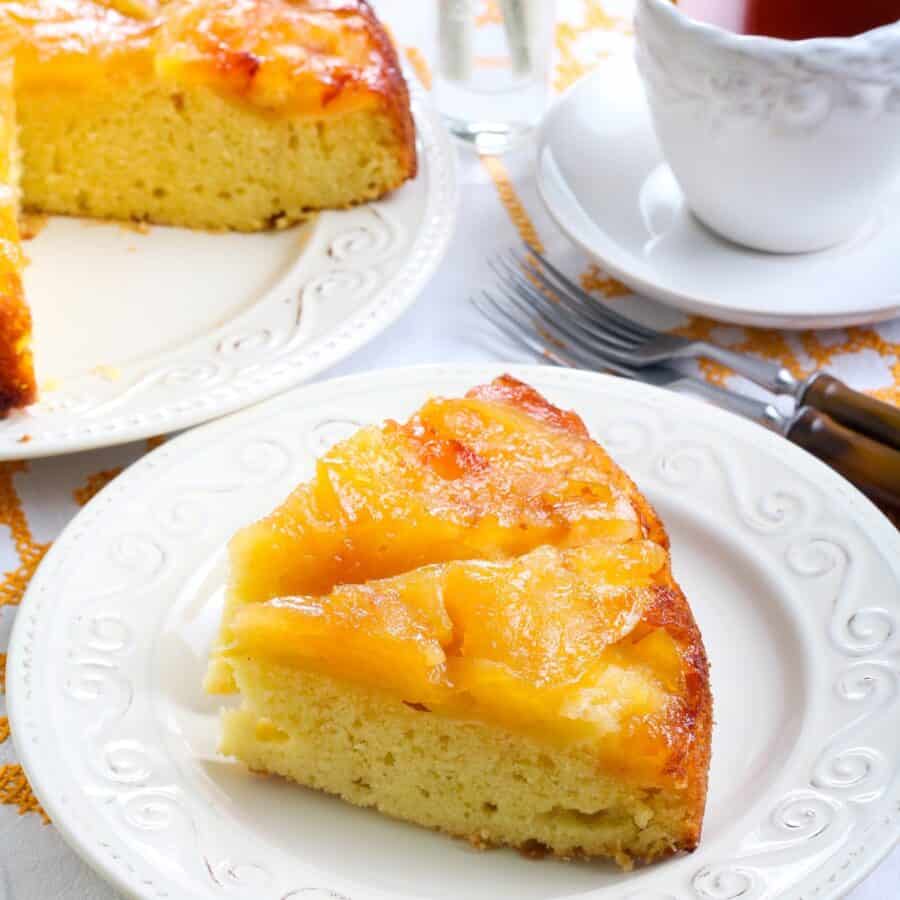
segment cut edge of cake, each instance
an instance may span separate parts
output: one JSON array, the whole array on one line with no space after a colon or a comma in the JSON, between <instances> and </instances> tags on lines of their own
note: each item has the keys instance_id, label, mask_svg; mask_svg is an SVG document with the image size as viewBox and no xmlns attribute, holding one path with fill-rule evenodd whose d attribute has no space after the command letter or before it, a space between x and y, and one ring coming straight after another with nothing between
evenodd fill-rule
<instances>
[{"instance_id":1,"label":"cut edge of cake","mask_svg":"<svg viewBox=\"0 0 900 900\"><path fill-rule=\"evenodd\" d=\"M19 26L21 48L15 80L23 164L23 206L33 211L212 230L257 231L290 226L318 210L344 208L381 198L416 175L418 163L409 92L396 49L387 32L365 0L340 4L317 14L331 16L330 27L355 47L362 41L368 49L365 61L317 75L315 52L303 79L291 77L289 43L307 33L290 25L291 3L284 2L284 37L270 22L278 24L279 4L260 0L245 6L246 29L235 37L232 8L220 0L161 5L149 19L139 3L129 24L127 11L134 4L117 4L122 19L98 17L95 36L83 37L68 7L60 7L60 34L85 43L84 53L71 52L64 41L32 47L27 26ZM309 84L310 102L301 104L302 84ZM333 47L321 56L332 65ZM97 2L84 2L85 16ZM203 40L190 29L203 29Z\"/></svg>"},{"instance_id":2,"label":"cut edge of cake","mask_svg":"<svg viewBox=\"0 0 900 900\"><path fill-rule=\"evenodd\" d=\"M19 208L20 180L20 152L17 137L17 124L13 84L13 62L8 58L0 62L0 418L4 418L14 409L23 407L35 401L37 394L31 347L31 313L25 301L22 275L26 262L21 243L17 219Z\"/></svg>"}]
</instances>

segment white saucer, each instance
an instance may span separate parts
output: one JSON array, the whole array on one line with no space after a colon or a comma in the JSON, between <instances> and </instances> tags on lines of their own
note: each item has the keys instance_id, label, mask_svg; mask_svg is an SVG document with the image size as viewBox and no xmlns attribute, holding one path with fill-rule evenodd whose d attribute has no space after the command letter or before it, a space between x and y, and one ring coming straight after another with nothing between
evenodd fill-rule
<instances>
[{"instance_id":1,"label":"white saucer","mask_svg":"<svg viewBox=\"0 0 900 900\"><path fill-rule=\"evenodd\" d=\"M779 256L752 251L726 241L705 228L690 213L655 138L637 71L631 59L614 59L567 92L549 112L541 128L538 143L537 185L550 212L567 235L634 291L689 312L739 324L785 328L824 328L876 322L900 315L900 184L892 193L876 217L853 241L822 253Z\"/></svg>"}]
</instances>

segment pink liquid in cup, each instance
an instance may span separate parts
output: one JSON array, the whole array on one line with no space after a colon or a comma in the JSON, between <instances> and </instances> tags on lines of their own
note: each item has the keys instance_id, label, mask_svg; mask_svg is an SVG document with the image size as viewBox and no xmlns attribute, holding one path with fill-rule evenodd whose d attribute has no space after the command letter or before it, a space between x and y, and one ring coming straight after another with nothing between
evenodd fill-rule
<instances>
[{"instance_id":1,"label":"pink liquid in cup","mask_svg":"<svg viewBox=\"0 0 900 900\"><path fill-rule=\"evenodd\" d=\"M878 27L900 21L900 0L679 0L678 6L687 15L734 32L792 39L850 36L857 35Z\"/></svg>"}]
</instances>

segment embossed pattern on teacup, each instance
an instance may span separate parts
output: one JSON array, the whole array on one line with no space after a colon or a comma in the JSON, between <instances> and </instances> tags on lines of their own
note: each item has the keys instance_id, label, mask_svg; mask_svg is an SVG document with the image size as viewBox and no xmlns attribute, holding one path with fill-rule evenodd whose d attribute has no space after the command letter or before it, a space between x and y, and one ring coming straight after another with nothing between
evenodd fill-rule
<instances>
[{"instance_id":1,"label":"embossed pattern on teacup","mask_svg":"<svg viewBox=\"0 0 900 900\"><path fill-rule=\"evenodd\" d=\"M667 0L639 0L636 19L637 57L655 127L665 157L695 214L710 228L737 243L772 252L805 252L824 249L849 239L865 225L900 172L900 23L850 38L787 41L735 33L692 20Z\"/></svg>"}]
</instances>

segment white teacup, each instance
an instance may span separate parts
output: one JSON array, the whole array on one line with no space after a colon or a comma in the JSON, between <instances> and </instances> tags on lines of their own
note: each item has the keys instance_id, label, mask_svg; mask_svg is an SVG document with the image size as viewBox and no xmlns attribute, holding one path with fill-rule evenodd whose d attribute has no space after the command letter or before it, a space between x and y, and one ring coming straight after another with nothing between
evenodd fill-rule
<instances>
[{"instance_id":1,"label":"white teacup","mask_svg":"<svg viewBox=\"0 0 900 900\"><path fill-rule=\"evenodd\" d=\"M713 230L734 241L761 250L783 253L815 251L832 246L852 237L874 214L879 201L900 174L900 22L853 37L792 41L738 34L690 19L668 0L638 0L636 21L638 62L662 150L694 214Z\"/></svg>"}]
</instances>

